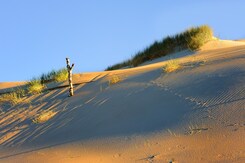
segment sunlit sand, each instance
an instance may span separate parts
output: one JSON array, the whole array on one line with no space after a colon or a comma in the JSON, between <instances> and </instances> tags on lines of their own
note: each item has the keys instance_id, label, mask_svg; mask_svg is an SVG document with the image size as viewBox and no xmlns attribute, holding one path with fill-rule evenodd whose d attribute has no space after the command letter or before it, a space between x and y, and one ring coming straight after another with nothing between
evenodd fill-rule
<instances>
[{"instance_id":1,"label":"sunlit sand","mask_svg":"<svg viewBox=\"0 0 245 163\"><path fill-rule=\"evenodd\" d=\"M213 40L202 47L200 51L194 52L185 50L181 52L154 60L135 68L101 72L74 74L74 97L68 97L67 83L51 83L46 86L50 90L40 94L24 97L22 102L16 105L0 104L0 162L43 162L47 163L62 162L78 162L95 163L100 162L109 163L154 162L158 163L169 162L179 163L188 162L232 162L241 163L245 162L245 41ZM164 67L170 60L177 61L182 67L170 72L165 72ZM21 82L14 83L0 83L0 93L6 92L15 86L25 84ZM112 79L117 81L110 83Z\"/></svg>"}]
</instances>

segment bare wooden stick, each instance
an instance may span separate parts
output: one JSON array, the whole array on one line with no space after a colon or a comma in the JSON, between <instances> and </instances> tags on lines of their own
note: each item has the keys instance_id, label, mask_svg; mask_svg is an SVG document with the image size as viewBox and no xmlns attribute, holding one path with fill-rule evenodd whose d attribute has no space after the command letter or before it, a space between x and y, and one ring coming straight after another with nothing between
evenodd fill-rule
<instances>
[{"instance_id":1,"label":"bare wooden stick","mask_svg":"<svg viewBox=\"0 0 245 163\"><path fill-rule=\"evenodd\" d=\"M72 80L72 70L74 66L74 65L73 63L71 67L70 65L70 61L69 58L66 58L67 67L68 75L69 89L69 96L73 96L74 94Z\"/></svg>"}]
</instances>

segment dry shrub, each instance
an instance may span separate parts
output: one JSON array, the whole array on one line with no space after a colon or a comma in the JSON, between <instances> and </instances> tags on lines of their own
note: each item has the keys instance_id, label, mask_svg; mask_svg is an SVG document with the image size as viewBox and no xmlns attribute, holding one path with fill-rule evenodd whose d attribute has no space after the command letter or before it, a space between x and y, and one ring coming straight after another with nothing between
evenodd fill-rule
<instances>
[{"instance_id":1,"label":"dry shrub","mask_svg":"<svg viewBox=\"0 0 245 163\"><path fill-rule=\"evenodd\" d=\"M49 111L44 111L42 112L32 120L33 122L38 124L39 123L43 123L47 121L53 117L58 113L56 112L51 110Z\"/></svg>"},{"instance_id":2,"label":"dry shrub","mask_svg":"<svg viewBox=\"0 0 245 163\"><path fill-rule=\"evenodd\" d=\"M179 64L180 63L175 60L171 60L167 62L163 69L166 73L168 73L173 72L181 68L181 65Z\"/></svg>"},{"instance_id":3,"label":"dry shrub","mask_svg":"<svg viewBox=\"0 0 245 163\"><path fill-rule=\"evenodd\" d=\"M38 94L42 92L44 90L45 86L45 85L42 84L40 80L39 80L33 79L35 80L30 80L32 81L28 82L29 87L28 85L28 92L32 94Z\"/></svg>"},{"instance_id":4,"label":"dry shrub","mask_svg":"<svg viewBox=\"0 0 245 163\"><path fill-rule=\"evenodd\" d=\"M26 91L23 89L19 87L17 89L12 92L5 94L1 95L0 98L0 103L8 102L9 103L12 105L15 105L24 101L23 100L22 98L26 96Z\"/></svg>"},{"instance_id":5,"label":"dry shrub","mask_svg":"<svg viewBox=\"0 0 245 163\"><path fill-rule=\"evenodd\" d=\"M114 75L109 79L109 85L115 84L123 80L119 77L120 76Z\"/></svg>"},{"instance_id":6,"label":"dry shrub","mask_svg":"<svg viewBox=\"0 0 245 163\"><path fill-rule=\"evenodd\" d=\"M15 105L19 103L20 101L21 103L21 97L19 96L18 95L16 92L11 92L13 93L8 93L0 96L0 103L7 102L11 104L11 105Z\"/></svg>"}]
</instances>

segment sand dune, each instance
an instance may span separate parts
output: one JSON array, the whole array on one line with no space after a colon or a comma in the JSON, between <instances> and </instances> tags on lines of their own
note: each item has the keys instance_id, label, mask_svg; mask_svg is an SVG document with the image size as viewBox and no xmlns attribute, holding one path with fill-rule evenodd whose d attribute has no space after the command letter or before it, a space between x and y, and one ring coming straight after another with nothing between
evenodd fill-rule
<instances>
[{"instance_id":1,"label":"sand dune","mask_svg":"<svg viewBox=\"0 0 245 163\"><path fill-rule=\"evenodd\" d=\"M26 83L27 82L0 82L0 94L3 93L9 92L14 90L12 89L15 89L19 87L23 87Z\"/></svg>"},{"instance_id":2,"label":"sand dune","mask_svg":"<svg viewBox=\"0 0 245 163\"><path fill-rule=\"evenodd\" d=\"M227 40L220 40L217 39L210 41L204 45L201 49L202 50L209 50L218 49L232 47L237 46L241 46L245 45L245 42L242 40L237 41Z\"/></svg>"},{"instance_id":3,"label":"sand dune","mask_svg":"<svg viewBox=\"0 0 245 163\"><path fill-rule=\"evenodd\" d=\"M164 57L135 68L113 71L79 74L74 75L75 84L75 96L67 97L68 88L55 89L38 95L26 97L23 103L10 107L1 103L0 122L0 162L89 162L93 163L100 162L130 162L173 162L177 163L190 162L235 162L240 163L245 162L245 68L245 44L232 41L217 41L206 44L199 52L181 52L174 55L183 68L171 73L165 73L162 69L168 61L169 56ZM46 110L52 111L56 113L51 119L44 123L33 123L32 118ZM112 85L107 82L114 76L118 76L122 81ZM52 88L58 86L52 83ZM62 85L67 83L58 83Z\"/></svg>"}]
</instances>

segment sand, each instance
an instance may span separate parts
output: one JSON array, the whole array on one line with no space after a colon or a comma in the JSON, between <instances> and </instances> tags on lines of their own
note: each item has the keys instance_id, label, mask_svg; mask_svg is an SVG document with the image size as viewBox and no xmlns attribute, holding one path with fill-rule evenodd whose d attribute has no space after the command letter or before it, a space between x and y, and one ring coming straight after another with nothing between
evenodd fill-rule
<instances>
[{"instance_id":1,"label":"sand","mask_svg":"<svg viewBox=\"0 0 245 163\"><path fill-rule=\"evenodd\" d=\"M0 104L0 162L89 162L93 163L102 162L108 163L127 162L173 162L177 163L190 162L235 162L240 163L245 162L245 68L245 43L233 41L217 41L209 43L203 49L195 53L186 51L174 55L181 65L181 69L171 73L165 73L162 68L168 63L169 56L164 57L135 68L112 71L78 74L74 75L75 83L75 95L67 98L68 88L59 88L37 95L26 97L21 104L14 106ZM55 111L55 116L43 123L33 123L32 119L44 111ZM111 86L108 81L115 76L119 77L121 81ZM52 89L66 83L53 84ZM208 48L219 44L218 48Z\"/></svg>"}]
</instances>

